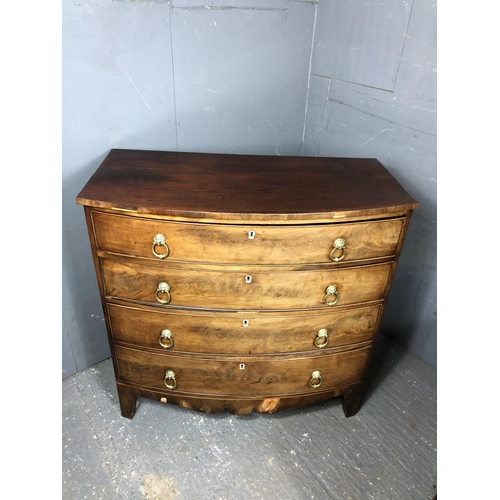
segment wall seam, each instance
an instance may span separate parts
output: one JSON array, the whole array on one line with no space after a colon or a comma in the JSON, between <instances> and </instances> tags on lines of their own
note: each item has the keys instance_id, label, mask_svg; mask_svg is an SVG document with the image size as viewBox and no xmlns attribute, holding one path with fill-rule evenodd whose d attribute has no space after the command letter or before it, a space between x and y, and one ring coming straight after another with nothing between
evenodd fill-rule
<instances>
[{"instance_id":1,"label":"wall seam","mask_svg":"<svg viewBox=\"0 0 500 500\"><path fill-rule=\"evenodd\" d=\"M310 56L308 72L307 88L306 93L306 98L304 114L303 129L301 144L300 153L301 157L303 154L306 128L307 120L307 116L309 96L311 76L312 65L313 53L314 48L316 27L317 13L317 2L314 6L315 9L313 25L313 31L312 35Z\"/></svg>"},{"instance_id":2,"label":"wall seam","mask_svg":"<svg viewBox=\"0 0 500 500\"><path fill-rule=\"evenodd\" d=\"M285 10L285 16L284 29L283 42L282 65L282 79L280 87L279 107L278 128L278 132L276 136L276 141L275 154L280 157L280 140L282 129L282 124L281 120L282 118L283 96L283 87L286 81L285 67L287 60L287 45L286 47L287 40L286 40L288 21L288 10Z\"/></svg>"},{"instance_id":3,"label":"wall seam","mask_svg":"<svg viewBox=\"0 0 500 500\"><path fill-rule=\"evenodd\" d=\"M371 117L379 119L398 126L423 134L433 137L437 135L429 132L405 125L376 114L369 112L342 101L328 97L328 101L348 107L356 110Z\"/></svg>"},{"instance_id":4,"label":"wall seam","mask_svg":"<svg viewBox=\"0 0 500 500\"><path fill-rule=\"evenodd\" d=\"M179 151L178 134L177 112L176 105L176 95L175 86L176 88L175 80L174 57L174 52L173 33L172 24L173 8L171 0L169 0L169 20L170 30L171 52L172 79L173 87L172 85L173 92L175 129L175 133L176 151Z\"/></svg>"},{"instance_id":5,"label":"wall seam","mask_svg":"<svg viewBox=\"0 0 500 500\"><path fill-rule=\"evenodd\" d=\"M403 55L408 37L408 33L411 21L413 10L414 4L414 0L412 3L410 12L405 32L405 36L399 59L398 65L394 79L393 85L392 92L394 92L396 88L396 84L399 73L400 68Z\"/></svg>"},{"instance_id":6,"label":"wall seam","mask_svg":"<svg viewBox=\"0 0 500 500\"><path fill-rule=\"evenodd\" d=\"M318 149L316 152L316 156L320 156L321 154L322 140L324 135L324 131L326 127L326 124L328 116L328 105L332 79L329 77L325 77L328 81L326 96L325 106L323 118L323 122L321 128L320 136L318 145Z\"/></svg>"},{"instance_id":7,"label":"wall seam","mask_svg":"<svg viewBox=\"0 0 500 500\"><path fill-rule=\"evenodd\" d=\"M71 352L71 354L75 368L76 372L75 373L79 371L76 361L76 359L71 339L65 317L64 312L62 314L62 318L66 336L67 336L68 341ZM67 375L70 376L72 375Z\"/></svg>"}]
</instances>

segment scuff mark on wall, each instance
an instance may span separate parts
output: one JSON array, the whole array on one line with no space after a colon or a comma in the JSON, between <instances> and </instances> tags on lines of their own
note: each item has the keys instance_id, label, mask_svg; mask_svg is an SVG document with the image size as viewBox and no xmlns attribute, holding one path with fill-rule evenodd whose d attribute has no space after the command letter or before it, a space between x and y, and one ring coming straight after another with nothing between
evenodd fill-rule
<instances>
[{"instance_id":1,"label":"scuff mark on wall","mask_svg":"<svg viewBox=\"0 0 500 500\"><path fill-rule=\"evenodd\" d=\"M145 103L149 110L151 111L151 107L150 106L135 84L130 76L127 71L124 70L125 73L129 79L131 83L137 92Z\"/></svg>"},{"instance_id":2,"label":"scuff mark on wall","mask_svg":"<svg viewBox=\"0 0 500 500\"><path fill-rule=\"evenodd\" d=\"M373 137L362 144L360 145L360 149L361 148L373 140L381 134L387 131L390 131L395 132L395 130L393 129L388 128L384 129L379 132L374 136Z\"/></svg>"}]
</instances>

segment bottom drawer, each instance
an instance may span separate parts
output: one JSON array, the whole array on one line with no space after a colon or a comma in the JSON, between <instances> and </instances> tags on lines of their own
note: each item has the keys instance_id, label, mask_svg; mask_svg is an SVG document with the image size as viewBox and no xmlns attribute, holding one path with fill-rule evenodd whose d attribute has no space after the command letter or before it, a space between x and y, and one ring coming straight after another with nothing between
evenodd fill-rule
<instances>
[{"instance_id":1,"label":"bottom drawer","mask_svg":"<svg viewBox=\"0 0 500 500\"><path fill-rule=\"evenodd\" d=\"M117 346L115 350L119 376L121 381L135 384L145 387L184 393L238 397L263 397L294 394L301 394L332 389L361 381L365 365L370 351L369 347L333 354L269 357L242 356L226 357L185 356L169 354L158 354Z\"/></svg>"}]
</instances>

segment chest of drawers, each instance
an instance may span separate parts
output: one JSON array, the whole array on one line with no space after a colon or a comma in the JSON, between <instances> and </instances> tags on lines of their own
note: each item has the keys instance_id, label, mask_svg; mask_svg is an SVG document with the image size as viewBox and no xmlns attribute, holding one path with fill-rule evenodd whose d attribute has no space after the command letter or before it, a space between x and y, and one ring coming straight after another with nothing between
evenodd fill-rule
<instances>
[{"instance_id":1,"label":"chest of drawers","mask_svg":"<svg viewBox=\"0 0 500 500\"><path fill-rule=\"evenodd\" d=\"M345 416L355 415L359 406L365 375L411 214L419 206L376 159L254 156L112 149L76 199L84 208L112 356L122 416L133 418L138 396L208 413L227 411L239 415L254 411L270 413L343 395Z\"/></svg>"}]
</instances>

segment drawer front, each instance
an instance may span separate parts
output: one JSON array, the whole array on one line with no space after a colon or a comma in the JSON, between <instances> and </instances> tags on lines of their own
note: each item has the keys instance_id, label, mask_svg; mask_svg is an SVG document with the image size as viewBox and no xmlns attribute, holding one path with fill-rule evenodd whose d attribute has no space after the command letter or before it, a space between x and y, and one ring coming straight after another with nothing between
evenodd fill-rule
<instances>
[{"instance_id":1,"label":"drawer front","mask_svg":"<svg viewBox=\"0 0 500 500\"><path fill-rule=\"evenodd\" d=\"M115 350L119 375L121 381L167 391L205 395L265 397L289 394L299 394L327 390L361 381L370 348L365 348L334 354L327 354L319 356L277 358L269 357L236 356L231 358L213 358L167 354L157 354L116 346ZM314 371L320 371L321 378L311 378ZM311 387L309 383L316 384L320 383L319 387ZM167 370L174 373L167 376ZM169 389L166 384L175 388Z\"/></svg>"},{"instance_id":2,"label":"drawer front","mask_svg":"<svg viewBox=\"0 0 500 500\"><path fill-rule=\"evenodd\" d=\"M107 303L107 307L110 320L113 338L116 341L154 349L163 352L183 352L217 354L266 354L321 350L325 352L334 347L339 347L371 340L374 332L381 306L372 306L340 311L276 316L269 314L210 313L196 314L173 310L168 312L149 310Z\"/></svg>"},{"instance_id":3,"label":"drawer front","mask_svg":"<svg viewBox=\"0 0 500 500\"><path fill-rule=\"evenodd\" d=\"M93 212L93 218L98 250L102 251L163 261L176 261L230 264L277 264L332 263L331 257L346 262L394 256L404 223L402 218L381 221L301 226L275 226L225 225L158 221L103 213ZM164 235L165 244L153 245L153 239L156 234ZM334 249L334 242L341 237L345 242L344 249ZM168 257L161 258L165 253L168 246Z\"/></svg>"},{"instance_id":4,"label":"drawer front","mask_svg":"<svg viewBox=\"0 0 500 500\"><path fill-rule=\"evenodd\" d=\"M201 269L181 269L170 267L150 266L134 261L129 263L110 259L102 259L101 264L104 283L107 296L129 300L134 300L157 305L164 303L173 306L191 307L210 309L244 310L253 309L283 309L322 308L331 307L322 302L335 303L332 307L381 300L383 299L386 286L392 267L392 263L328 270L302 271L263 271L257 270L248 275L243 268L241 271L217 271ZM336 293L327 293L327 287L332 285L336 286ZM162 282L169 286L168 293L162 292Z\"/></svg>"}]
</instances>

